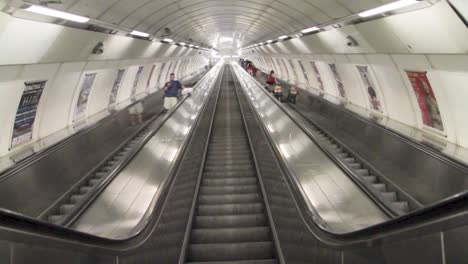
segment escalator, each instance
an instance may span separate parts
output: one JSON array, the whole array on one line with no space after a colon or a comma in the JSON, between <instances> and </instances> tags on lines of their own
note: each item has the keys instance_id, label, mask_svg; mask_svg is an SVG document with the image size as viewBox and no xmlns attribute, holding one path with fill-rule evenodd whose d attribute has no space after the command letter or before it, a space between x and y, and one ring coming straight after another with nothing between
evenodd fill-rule
<instances>
[{"instance_id":1,"label":"escalator","mask_svg":"<svg viewBox=\"0 0 468 264\"><path fill-rule=\"evenodd\" d=\"M174 263L261 264L284 263L358 264L403 263L463 263L468 257L463 243L468 235L468 194L463 194L442 204L412 213L375 226L344 234L333 233L323 228L305 202L297 185L277 154L254 106L240 86L239 80L232 75L229 66L225 66L224 74L212 82L221 83L205 95L207 99L184 147L184 152L176 162L177 166L168 176L167 184L161 187L160 196L150 209L150 214L141 231L130 237L119 239L104 238L67 229L4 211L0 211L0 263L100 263L119 264Z\"/></svg>"},{"instance_id":2,"label":"escalator","mask_svg":"<svg viewBox=\"0 0 468 264\"><path fill-rule=\"evenodd\" d=\"M227 68L224 74L214 119L211 136L209 140L208 151L203 172L193 226L191 231L189 251L187 257L188 263L246 263L271 264L276 263L275 256L275 247L272 240L271 231L266 214L263 199L258 182L255 166L245 130L236 92L234 88L231 70Z\"/></svg>"}]
</instances>

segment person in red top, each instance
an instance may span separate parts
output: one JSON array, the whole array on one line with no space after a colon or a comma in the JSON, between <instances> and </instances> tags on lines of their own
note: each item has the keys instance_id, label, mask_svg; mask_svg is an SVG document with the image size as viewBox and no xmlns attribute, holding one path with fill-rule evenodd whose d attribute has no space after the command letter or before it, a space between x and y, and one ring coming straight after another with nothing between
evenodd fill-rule
<instances>
[{"instance_id":1,"label":"person in red top","mask_svg":"<svg viewBox=\"0 0 468 264\"><path fill-rule=\"evenodd\" d=\"M253 67L251 63L250 63L247 68L247 72L251 75L253 75Z\"/></svg>"},{"instance_id":2,"label":"person in red top","mask_svg":"<svg viewBox=\"0 0 468 264\"><path fill-rule=\"evenodd\" d=\"M269 91L272 92L274 87L274 85L276 85L278 83L275 76L275 72L272 70L269 75L266 82L269 86L270 87Z\"/></svg>"}]
</instances>

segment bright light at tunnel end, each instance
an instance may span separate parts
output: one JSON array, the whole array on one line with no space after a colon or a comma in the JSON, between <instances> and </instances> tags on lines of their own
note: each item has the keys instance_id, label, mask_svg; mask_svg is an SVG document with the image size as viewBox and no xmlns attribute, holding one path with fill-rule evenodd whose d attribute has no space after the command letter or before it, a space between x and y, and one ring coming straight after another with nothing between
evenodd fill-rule
<instances>
[{"instance_id":1,"label":"bright light at tunnel end","mask_svg":"<svg viewBox=\"0 0 468 264\"><path fill-rule=\"evenodd\" d=\"M394 10L412 5L419 3L419 1L417 0L402 0L391 3L372 9L359 13L360 18L361 17L368 17L387 12Z\"/></svg>"},{"instance_id":2,"label":"bright light at tunnel end","mask_svg":"<svg viewBox=\"0 0 468 264\"><path fill-rule=\"evenodd\" d=\"M40 6L31 5L31 6L25 9L26 10L30 12L31 12L44 15L63 19L81 23L85 23L89 21L90 20L89 18L60 11Z\"/></svg>"}]
</instances>

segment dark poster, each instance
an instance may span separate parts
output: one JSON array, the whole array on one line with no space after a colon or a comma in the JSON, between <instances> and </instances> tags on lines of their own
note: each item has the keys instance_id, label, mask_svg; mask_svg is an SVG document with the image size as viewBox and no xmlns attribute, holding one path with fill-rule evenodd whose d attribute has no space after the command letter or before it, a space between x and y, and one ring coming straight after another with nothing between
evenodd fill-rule
<instances>
[{"instance_id":1,"label":"dark poster","mask_svg":"<svg viewBox=\"0 0 468 264\"><path fill-rule=\"evenodd\" d=\"M417 99L421 114L424 125L440 130L440 131L444 131L444 128L438 104L436 99L432 88L428 78L426 72L406 71Z\"/></svg>"},{"instance_id":2,"label":"dark poster","mask_svg":"<svg viewBox=\"0 0 468 264\"><path fill-rule=\"evenodd\" d=\"M317 80L319 84L319 89L323 91L324 91L324 85L319 71L317 66L315 62L311 62L311 66L313 70Z\"/></svg>"},{"instance_id":3,"label":"dark poster","mask_svg":"<svg viewBox=\"0 0 468 264\"><path fill-rule=\"evenodd\" d=\"M12 136L11 147L14 147L18 145L28 141L32 139L32 133L37 111L38 106L44 89L47 81L38 81L36 82L26 82L24 91L19 104L18 109L16 113Z\"/></svg>"},{"instance_id":4,"label":"dark poster","mask_svg":"<svg viewBox=\"0 0 468 264\"><path fill-rule=\"evenodd\" d=\"M362 81L366 89L371 107L371 109L382 113L383 111L381 102L377 93L376 86L373 80L370 75L368 66L356 66L356 67L359 72Z\"/></svg>"}]
</instances>

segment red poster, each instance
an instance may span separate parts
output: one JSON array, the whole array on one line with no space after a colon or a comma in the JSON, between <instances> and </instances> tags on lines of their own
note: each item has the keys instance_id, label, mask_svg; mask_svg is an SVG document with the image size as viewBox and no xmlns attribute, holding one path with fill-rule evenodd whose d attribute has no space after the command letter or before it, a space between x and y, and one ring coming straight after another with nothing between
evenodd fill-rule
<instances>
[{"instance_id":1,"label":"red poster","mask_svg":"<svg viewBox=\"0 0 468 264\"><path fill-rule=\"evenodd\" d=\"M444 130L442 119L436 98L428 78L426 72L421 72L407 71L407 74L411 83L417 99L420 109L424 125L437 129L441 131L445 131Z\"/></svg>"}]
</instances>

